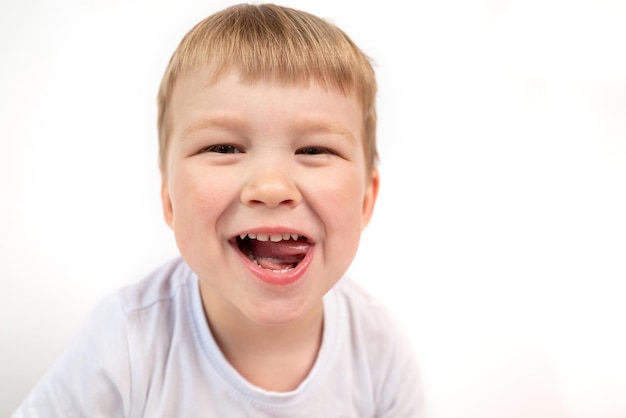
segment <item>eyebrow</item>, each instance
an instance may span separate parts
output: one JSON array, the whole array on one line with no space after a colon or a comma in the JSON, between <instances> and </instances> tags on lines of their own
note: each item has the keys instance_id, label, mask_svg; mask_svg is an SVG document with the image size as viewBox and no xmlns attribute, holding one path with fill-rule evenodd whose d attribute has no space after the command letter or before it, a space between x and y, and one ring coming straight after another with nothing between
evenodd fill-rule
<instances>
[{"instance_id":1,"label":"eyebrow","mask_svg":"<svg viewBox=\"0 0 626 418\"><path fill-rule=\"evenodd\" d=\"M306 118L295 122L292 129L300 135L320 133L331 134L342 136L351 141L356 143L357 139L351 131L340 123L335 121L330 121L319 119ZM247 125L245 119L227 115L217 115L204 117L194 122L188 126L182 131L181 138L185 139L196 132L207 129L216 128L239 130L244 129Z\"/></svg>"},{"instance_id":2,"label":"eyebrow","mask_svg":"<svg viewBox=\"0 0 626 418\"><path fill-rule=\"evenodd\" d=\"M301 134L314 133L323 133L339 135L353 142L358 142L351 131L340 123L335 121L330 121L314 119L305 119L297 122L295 125L296 131Z\"/></svg>"},{"instance_id":3,"label":"eyebrow","mask_svg":"<svg viewBox=\"0 0 626 418\"><path fill-rule=\"evenodd\" d=\"M246 125L243 119L231 116L222 115L218 116L212 116L204 117L194 122L188 126L182 131L181 138L186 138L196 132L212 128L241 129Z\"/></svg>"}]
</instances>

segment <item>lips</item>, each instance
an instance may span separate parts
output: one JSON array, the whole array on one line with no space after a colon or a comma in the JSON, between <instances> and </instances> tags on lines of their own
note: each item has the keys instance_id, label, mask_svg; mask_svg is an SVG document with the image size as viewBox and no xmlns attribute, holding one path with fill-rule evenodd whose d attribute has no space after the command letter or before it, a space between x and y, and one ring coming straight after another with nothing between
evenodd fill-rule
<instances>
[{"instance_id":1,"label":"lips","mask_svg":"<svg viewBox=\"0 0 626 418\"><path fill-rule=\"evenodd\" d=\"M284 274L290 272L298 266L306 256L311 248L311 244L307 238L296 233L284 233L280 234L272 233L251 233L239 235L236 238L237 247L242 254L256 265L269 272L280 274Z\"/></svg>"}]
</instances>

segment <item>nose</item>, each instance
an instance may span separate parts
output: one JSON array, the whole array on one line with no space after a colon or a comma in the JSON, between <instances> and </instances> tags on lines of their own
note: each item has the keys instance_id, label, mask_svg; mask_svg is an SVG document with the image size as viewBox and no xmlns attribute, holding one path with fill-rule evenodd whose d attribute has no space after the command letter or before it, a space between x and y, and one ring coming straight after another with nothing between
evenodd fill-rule
<instances>
[{"instance_id":1,"label":"nose","mask_svg":"<svg viewBox=\"0 0 626 418\"><path fill-rule=\"evenodd\" d=\"M293 178L284 170L279 167L273 166L260 170L256 170L250 173L241 193L241 202L248 206L264 205L270 208L275 208L280 206L295 207L301 202L302 196Z\"/></svg>"}]
</instances>

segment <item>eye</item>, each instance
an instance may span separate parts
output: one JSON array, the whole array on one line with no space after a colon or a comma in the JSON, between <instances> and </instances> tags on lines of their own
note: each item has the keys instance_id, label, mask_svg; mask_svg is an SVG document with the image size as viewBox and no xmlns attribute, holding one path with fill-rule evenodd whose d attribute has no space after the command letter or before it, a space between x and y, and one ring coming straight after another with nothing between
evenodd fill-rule
<instances>
[{"instance_id":1,"label":"eye","mask_svg":"<svg viewBox=\"0 0 626 418\"><path fill-rule=\"evenodd\" d=\"M241 153L242 151L234 145L224 144L218 144L212 145L201 149L200 153L211 153L230 154Z\"/></svg>"},{"instance_id":2,"label":"eye","mask_svg":"<svg viewBox=\"0 0 626 418\"><path fill-rule=\"evenodd\" d=\"M296 154L314 155L327 154L335 155L336 153L333 151L329 149L324 147L311 146L309 147L305 147L300 149L296 151Z\"/></svg>"}]
</instances>

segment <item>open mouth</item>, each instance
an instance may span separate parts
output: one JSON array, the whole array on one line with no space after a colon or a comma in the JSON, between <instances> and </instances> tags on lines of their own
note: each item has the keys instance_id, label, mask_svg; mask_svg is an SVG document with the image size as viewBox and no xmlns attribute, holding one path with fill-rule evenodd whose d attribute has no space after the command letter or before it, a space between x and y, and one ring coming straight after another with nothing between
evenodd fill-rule
<instances>
[{"instance_id":1,"label":"open mouth","mask_svg":"<svg viewBox=\"0 0 626 418\"><path fill-rule=\"evenodd\" d=\"M236 237L237 246L244 255L253 262L264 269L272 271L276 273L284 273L294 269L304 258L312 245L307 238L296 233L270 234L259 233L255 234L249 234L243 234Z\"/></svg>"}]
</instances>

